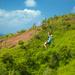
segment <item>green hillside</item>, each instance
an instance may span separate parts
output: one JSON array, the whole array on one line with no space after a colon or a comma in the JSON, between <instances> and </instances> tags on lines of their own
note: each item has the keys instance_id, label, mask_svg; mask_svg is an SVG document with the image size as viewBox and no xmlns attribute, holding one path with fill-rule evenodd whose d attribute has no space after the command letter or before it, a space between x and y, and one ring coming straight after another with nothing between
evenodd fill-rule
<instances>
[{"instance_id":1,"label":"green hillside","mask_svg":"<svg viewBox=\"0 0 75 75\"><path fill-rule=\"evenodd\" d=\"M69 15L60 16L56 16L52 18L45 19L42 21L42 25L38 27L35 27L34 25L33 29L35 29L40 32L36 33L38 32L35 32L35 36L27 42L21 40L15 47L11 48L4 48L0 50L0 75L75 75L75 14L67 14ZM44 48L43 43L44 45L44 43L47 39L48 35L47 34L48 31L51 31L53 35L52 43L49 46L48 44L48 48Z\"/></svg>"}]
</instances>

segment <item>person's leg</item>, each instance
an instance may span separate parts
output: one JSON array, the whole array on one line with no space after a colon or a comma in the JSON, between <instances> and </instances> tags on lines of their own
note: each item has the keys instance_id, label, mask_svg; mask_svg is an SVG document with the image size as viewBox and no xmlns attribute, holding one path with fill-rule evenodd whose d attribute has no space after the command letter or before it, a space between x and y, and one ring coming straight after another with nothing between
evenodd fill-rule
<instances>
[{"instance_id":1,"label":"person's leg","mask_svg":"<svg viewBox=\"0 0 75 75\"><path fill-rule=\"evenodd\" d=\"M47 46L47 40L44 44L44 47L47 48L46 44Z\"/></svg>"}]
</instances>

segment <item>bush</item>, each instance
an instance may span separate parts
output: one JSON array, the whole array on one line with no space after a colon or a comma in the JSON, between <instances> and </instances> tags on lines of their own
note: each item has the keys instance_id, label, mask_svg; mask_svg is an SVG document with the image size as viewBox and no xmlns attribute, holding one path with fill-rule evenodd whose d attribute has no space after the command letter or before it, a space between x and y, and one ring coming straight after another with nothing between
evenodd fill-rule
<instances>
[{"instance_id":1,"label":"bush","mask_svg":"<svg viewBox=\"0 0 75 75\"><path fill-rule=\"evenodd\" d=\"M9 53L5 53L7 54L3 55L2 60L3 63L7 65L7 67L6 65L7 69L9 69L13 68L14 64L14 60L12 56L12 55L9 54Z\"/></svg>"},{"instance_id":2,"label":"bush","mask_svg":"<svg viewBox=\"0 0 75 75\"><path fill-rule=\"evenodd\" d=\"M62 61L64 65L68 64L70 61L72 57L72 55L70 49L66 46L64 46L60 49L59 54L60 52L60 57L61 63Z\"/></svg>"},{"instance_id":3,"label":"bush","mask_svg":"<svg viewBox=\"0 0 75 75\"><path fill-rule=\"evenodd\" d=\"M20 31L19 31L16 33L21 33L19 34L26 32L26 30L22 30Z\"/></svg>"},{"instance_id":4,"label":"bush","mask_svg":"<svg viewBox=\"0 0 75 75\"><path fill-rule=\"evenodd\" d=\"M60 62L59 58L59 54L55 52L53 52L50 59L49 66L49 67L53 69L57 69L59 66L59 60Z\"/></svg>"},{"instance_id":5,"label":"bush","mask_svg":"<svg viewBox=\"0 0 75 75\"><path fill-rule=\"evenodd\" d=\"M26 47L24 43L25 42L21 40L17 43L20 45L20 48L25 49L26 49Z\"/></svg>"},{"instance_id":6,"label":"bush","mask_svg":"<svg viewBox=\"0 0 75 75\"><path fill-rule=\"evenodd\" d=\"M7 66L2 63L0 63L0 75L8 75L8 72L6 68L6 67Z\"/></svg>"}]
</instances>

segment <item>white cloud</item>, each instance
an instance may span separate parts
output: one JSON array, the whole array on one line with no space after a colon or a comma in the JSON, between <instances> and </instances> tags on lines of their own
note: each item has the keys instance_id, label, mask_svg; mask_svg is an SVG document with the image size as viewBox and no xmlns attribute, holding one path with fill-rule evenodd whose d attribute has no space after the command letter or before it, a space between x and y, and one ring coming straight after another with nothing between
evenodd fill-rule
<instances>
[{"instance_id":1,"label":"white cloud","mask_svg":"<svg viewBox=\"0 0 75 75\"><path fill-rule=\"evenodd\" d=\"M21 26L22 28L22 25L28 25L30 22L30 24L35 23L35 21L41 17L41 11L37 10L32 10L28 9L20 10L8 11L1 9L0 10L0 29L1 31L2 27L4 28L5 27L10 28L8 29Z\"/></svg>"},{"instance_id":2,"label":"white cloud","mask_svg":"<svg viewBox=\"0 0 75 75\"><path fill-rule=\"evenodd\" d=\"M75 5L72 10L73 13L75 13Z\"/></svg>"},{"instance_id":3,"label":"white cloud","mask_svg":"<svg viewBox=\"0 0 75 75\"><path fill-rule=\"evenodd\" d=\"M28 9L20 10L8 11L0 9L0 23L8 22L6 23L10 24L8 23L12 24L10 23L20 24L26 22L27 23L33 20L39 16L41 15L41 11L37 10L30 10Z\"/></svg>"},{"instance_id":4,"label":"white cloud","mask_svg":"<svg viewBox=\"0 0 75 75\"><path fill-rule=\"evenodd\" d=\"M27 0L24 2L27 7L32 7L36 6L36 1L34 0Z\"/></svg>"}]
</instances>

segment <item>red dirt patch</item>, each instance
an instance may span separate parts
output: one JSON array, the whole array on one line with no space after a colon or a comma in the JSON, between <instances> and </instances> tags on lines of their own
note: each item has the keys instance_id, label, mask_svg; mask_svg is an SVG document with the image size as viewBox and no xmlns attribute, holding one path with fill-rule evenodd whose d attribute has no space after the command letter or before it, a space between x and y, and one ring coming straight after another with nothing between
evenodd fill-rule
<instances>
[{"instance_id":1,"label":"red dirt patch","mask_svg":"<svg viewBox=\"0 0 75 75\"><path fill-rule=\"evenodd\" d=\"M11 37L12 38L7 39L3 42L2 43L2 47L11 47L16 45L20 40L24 40L27 41L33 37L35 33L35 30L30 30L28 31L27 31L19 35Z\"/></svg>"}]
</instances>

